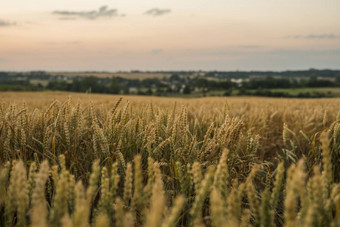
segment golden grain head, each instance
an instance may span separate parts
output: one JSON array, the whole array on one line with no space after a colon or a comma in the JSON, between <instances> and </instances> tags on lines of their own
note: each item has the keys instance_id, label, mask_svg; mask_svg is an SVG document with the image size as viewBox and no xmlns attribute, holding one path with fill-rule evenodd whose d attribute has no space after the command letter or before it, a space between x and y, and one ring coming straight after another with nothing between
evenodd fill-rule
<instances>
[{"instance_id":1,"label":"golden grain head","mask_svg":"<svg viewBox=\"0 0 340 227\"><path fill-rule=\"evenodd\" d=\"M51 104L50 98L36 98L35 94L25 93L25 106L12 104L22 99L12 100L2 96L0 116L0 211L0 226L155 226L159 227L190 226L338 226L340 211L340 170L339 157L340 135L338 99L308 100L249 98L230 98L226 108L226 100L222 98L188 99L152 98L152 105L149 97L118 97L94 95L73 94L71 98L56 93Z\"/></svg>"}]
</instances>

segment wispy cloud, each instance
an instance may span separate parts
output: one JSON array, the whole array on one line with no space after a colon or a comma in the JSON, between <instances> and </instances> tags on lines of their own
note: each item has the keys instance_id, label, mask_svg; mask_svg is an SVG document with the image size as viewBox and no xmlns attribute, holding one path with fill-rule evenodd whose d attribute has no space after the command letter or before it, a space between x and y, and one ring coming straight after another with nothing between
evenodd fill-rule
<instances>
[{"instance_id":1,"label":"wispy cloud","mask_svg":"<svg viewBox=\"0 0 340 227\"><path fill-rule=\"evenodd\" d=\"M154 54L155 55L163 53L165 51L162 49L153 49L152 51L151 49L151 54Z\"/></svg>"},{"instance_id":2,"label":"wispy cloud","mask_svg":"<svg viewBox=\"0 0 340 227\"><path fill-rule=\"evenodd\" d=\"M160 16L171 13L171 9L165 9L153 8L148 10L143 14L154 16Z\"/></svg>"},{"instance_id":3,"label":"wispy cloud","mask_svg":"<svg viewBox=\"0 0 340 227\"><path fill-rule=\"evenodd\" d=\"M237 47L240 47L238 48L247 49L254 49L261 48L264 46L256 45L242 45Z\"/></svg>"},{"instance_id":4,"label":"wispy cloud","mask_svg":"<svg viewBox=\"0 0 340 227\"><path fill-rule=\"evenodd\" d=\"M60 17L59 20L63 20L68 21L76 20L78 18L74 17Z\"/></svg>"},{"instance_id":5,"label":"wispy cloud","mask_svg":"<svg viewBox=\"0 0 340 227\"><path fill-rule=\"evenodd\" d=\"M230 48L223 51L220 51L216 49L194 49L183 51L183 50L172 55L173 57L173 63L179 68L186 69L191 68L210 70L284 70L291 69L289 70L311 68L338 68L338 63L340 60L340 49L275 49L243 50L238 50ZM169 65L169 63L164 63L164 65Z\"/></svg>"},{"instance_id":6,"label":"wispy cloud","mask_svg":"<svg viewBox=\"0 0 340 227\"><path fill-rule=\"evenodd\" d=\"M75 40L76 41L62 42L46 42L43 44L50 45L77 45L82 43L82 42Z\"/></svg>"},{"instance_id":7,"label":"wispy cloud","mask_svg":"<svg viewBox=\"0 0 340 227\"><path fill-rule=\"evenodd\" d=\"M3 20L0 19L0 27L11 26L17 25L16 24L16 23Z\"/></svg>"},{"instance_id":8,"label":"wispy cloud","mask_svg":"<svg viewBox=\"0 0 340 227\"><path fill-rule=\"evenodd\" d=\"M83 11L69 11L65 10L61 11L53 11L52 14L63 16L59 19L64 20L73 20L77 18L83 18L93 20L100 18L107 17L113 17L124 16L118 14L118 10L116 9L109 9L108 6L103 6L98 9L99 10Z\"/></svg>"},{"instance_id":9,"label":"wispy cloud","mask_svg":"<svg viewBox=\"0 0 340 227\"><path fill-rule=\"evenodd\" d=\"M218 57L225 58L223 57L239 59L244 58L251 58L255 59L258 57L266 58L269 59L274 58L290 60L295 60L298 58L329 58L333 57L340 58L340 49L270 49L266 48L266 49L259 48L254 50L252 49L246 49L224 48L218 49L189 49L180 51L179 54L181 56L188 56L205 57L209 56L210 57Z\"/></svg>"},{"instance_id":10,"label":"wispy cloud","mask_svg":"<svg viewBox=\"0 0 340 227\"><path fill-rule=\"evenodd\" d=\"M302 35L298 35L288 36L288 38L303 39L339 39L340 37L340 36L330 33L331 34L318 34Z\"/></svg>"}]
</instances>

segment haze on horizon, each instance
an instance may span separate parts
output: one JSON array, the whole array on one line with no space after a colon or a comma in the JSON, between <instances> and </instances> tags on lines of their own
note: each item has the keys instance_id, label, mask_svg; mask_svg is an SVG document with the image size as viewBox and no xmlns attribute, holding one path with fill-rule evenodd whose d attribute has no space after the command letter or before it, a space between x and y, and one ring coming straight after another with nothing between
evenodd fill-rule
<instances>
[{"instance_id":1,"label":"haze on horizon","mask_svg":"<svg viewBox=\"0 0 340 227\"><path fill-rule=\"evenodd\" d=\"M181 0L101 0L95 1L81 0L12 0L1 3L0 14L0 71L20 71L37 70L60 71L96 71L139 70L275 70L319 68L340 69L340 0Z\"/></svg>"}]
</instances>

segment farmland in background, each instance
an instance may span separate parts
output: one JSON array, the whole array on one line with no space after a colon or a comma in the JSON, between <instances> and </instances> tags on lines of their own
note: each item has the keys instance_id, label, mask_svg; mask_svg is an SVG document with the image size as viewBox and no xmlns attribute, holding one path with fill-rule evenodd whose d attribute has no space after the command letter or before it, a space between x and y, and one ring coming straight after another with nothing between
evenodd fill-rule
<instances>
[{"instance_id":1,"label":"farmland in background","mask_svg":"<svg viewBox=\"0 0 340 227\"><path fill-rule=\"evenodd\" d=\"M0 91L46 91L46 90L79 92L133 95L163 96L168 97L195 97L218 96L253 96L274 97L305 98L340 97L340 71L334 70L306 70L304 71L262 72L226 72L182 71L147 72L137 71L112 73L108 72L46 72L42 71L28 72L0 72Z\"/></svg>"}]
</instances>

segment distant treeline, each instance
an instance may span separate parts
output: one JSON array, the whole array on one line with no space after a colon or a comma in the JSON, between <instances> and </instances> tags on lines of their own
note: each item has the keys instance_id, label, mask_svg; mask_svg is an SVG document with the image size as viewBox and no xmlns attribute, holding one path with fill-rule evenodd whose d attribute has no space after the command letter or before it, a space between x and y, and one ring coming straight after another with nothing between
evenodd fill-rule
<instances>
[{"instance_id":1,"label":"distant treeline","mask_svg":"<svg viewBox=\"0 0 340 227\"><path fill-rule=\"evenodd\" d=\"M267 89L286 88L306 88L329 87L340 87L340 76L332 80L321 79L313 77L303 80L297 80L293 78L276 78L270 77L258 78L254 78L242 81L240 83L234 82L230 79L212 80L208 78L196 77L185 77L174 74L167 78L157 79L159 78L141 80L135 79L125 79L120 77L116 77L109 79L102 79L95 77L86 77L79 79L74 79L71 83L63 81L50 81L46 88L50 90L61 90L79 92L108 93L111 94L131 94L146 95L169 96L177 94L190 94L196 92L200 92L206 95L210 92L218 90L223 91L223 95L231 95L233 90L238 90L236 94L241 95L271 96L274 97L293 97L292 95L282 92L273 92ZM325 94L316 92L310 93L299 93L298 97L319 97L330 96L330 94ZM254 93L247 90L256 90Z\"/></svg>"},{"instance_id":2,"label":"distant treeline","mask_svg":"<svg viewBox=\"0 0 340 227\"><path fill-rule=\"evenodd\" d=\"M249 95L279 97L318 97L331 96L333 95L317 92L310 92L300 93L294 96L288 93L270 91L270 89L285 88L306 88L329 87L340 87L340 71L334 70L309 70L305 71L265 72L177 72L162 72L166 75L162 78L134 79L129 79L122 77L101 78L94 76L66 76L62 74L53 76L44 71L25 73L0 72L0 90L28 91L45 90L54 90L78 92L85 92L115 94L128 94L164 96L185 95L193 93L200 93L204 96L208 95L213 91L221 91L223 95Z\"/></svg>"},{"instance_id":3,"label":"distant treeline","mask_svg":"<svg viewBox=\"0 0 340 227\"><path fill-rule=\"evenodd\" d=\"M334 80L330 79L320 79L315 76L309 77L308 79L304 79L300 80L293 78L277 78L269 77L270 76L263 78L257 78L251 79L247 81L242 82L242 87L247 88L245 89L274 88L292 88L313 87L335 87L340 86L340 75L339 77L335 77Z\"/></svg>"},{"instance_id":4,"label":"distant treeline","mask_svg":"<svg viewBox=\"0 0 340 227\"><path fill-rule=\"evenodd\" d=\"M272 97L278 97L297 98L318 98L329 97L333 97L333 94L329 92L324 93L324 92L313 91L301 92L300 92L296 94L292 94L287 92L277 91L273 91L266 89L259 89L254 91L250 91L245 89L240 89L237 95L248 96L253 96Z\"/></svg>"},{"instance_id":5,"label":"distant treeline","mask_svg":"<svg viewBox=\"0 0 340 227\"><path fill-rule=\"evenodd\" d=\"M311 69L307 70L297 70L293 71L289 70L285 71L214 71L206 72L206 74L204 75L211 77L215 76L222 78L247 78L255 75L258 76L264 76L262 77L271 76L279 76L287 78L306 77L322 77L331 78L340 77L340 70L324 70Z\"/></svg>"}]
</instances>

